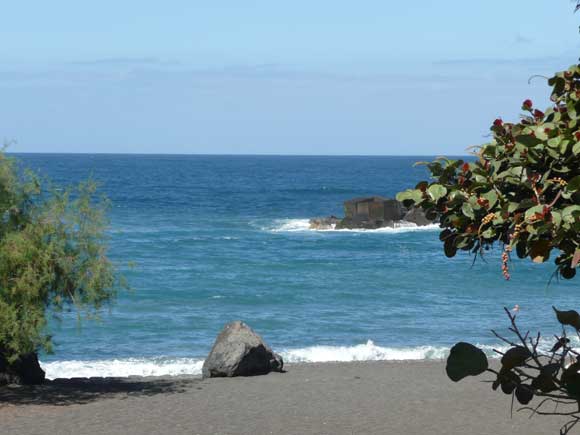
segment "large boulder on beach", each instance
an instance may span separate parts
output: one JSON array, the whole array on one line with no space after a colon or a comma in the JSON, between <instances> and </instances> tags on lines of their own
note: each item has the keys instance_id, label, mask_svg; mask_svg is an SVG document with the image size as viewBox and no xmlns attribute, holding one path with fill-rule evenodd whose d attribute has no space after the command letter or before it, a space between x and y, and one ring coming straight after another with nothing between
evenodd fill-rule
<instances>
[{"instance_id":1,"label":"large boulder on beach","mask_svg":"<svg viewBox=\"0 0 580 435\"><path fill-rule=\"evenodd\" d=\"M226 325L217 338L210 353L204 363L202 373L204 378L219 377L251 376L268 374L273 371L281 372L283 368L283 362L282 357L274 353L266 344L259 335L254 332L248 325L241 321L235 321Z\"/></svg>"},{"instance_id":2,"label":"large boulder on beach","mask_svg":"<svg viewBox=\"0 0 580 435\"><path fill-rule=\"evenodd\" d=\"M45 379L45 373L40 366L37 354L35 353L30 353L23 355L13 363L9 363L5 357L0 351L0 385L14 384L29 385L35 385L42 384Z\"/></svg>"}]
</instances>

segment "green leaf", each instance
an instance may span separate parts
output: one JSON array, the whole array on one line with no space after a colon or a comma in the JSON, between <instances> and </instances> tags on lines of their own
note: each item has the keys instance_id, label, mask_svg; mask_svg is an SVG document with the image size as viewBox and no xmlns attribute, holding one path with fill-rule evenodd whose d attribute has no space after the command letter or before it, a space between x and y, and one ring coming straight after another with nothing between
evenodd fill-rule
<instances>
[{"instance_id":1,"label":"green leaf","mask_svg":"<svg viewBox=\"0 0 580 435\"><path fill-rule=\"evenodd\" d=\"M498 198L498 197L497 193L493 190L490 191L481 195L483 198L489 201L489 208L493 208L497 202Z\"/></svg>"},{"instance_id":2,"label":"green leaf","mask_svg":"<svg viewBox=\"0 0 580 435\"><path fill-rule=\"evenodd\" d=\"M446 372L448 376L452 381L457 382L468 376L476 376L482 374L488 369L488 360L484 352L480 349L468 343L460 342L453 346L448 357L446 365Z\"/></svg>"},{"instance_id":3,"label":"green leaf","mask_svg":"<svg viewBox=\"0 0 580 435\"><path fill-rule=\"evenodd\" d=\"M473 219L475 218L473 207L467 202L464 202L462 206L462 212L465 216L470 218Z\"/></svg>"},{"instance_id":4,"label":"green leaf","mask_svg":"<svg viewBox=\"0 0 580 435\"><path fill-rule=\"evenodd\" d=\"M428 188L428 192L432 199L436 202L441 198L445 196L447 192L447 189L443 186L439 184L433 184Z\"/></svg>"},{"instance_id":5,"label":"green leaf","mask_svg":"<svg viewBox=\"0 0 580 435\"><path fill-rule=\"evenodd\" d=\"M547 141L548 146L552 148L559 148L562 138L557 136L557 137L552 138Z\"/></svg>"},{"instance_id":6,"label":"green leaf","mask_svg":"<svg viewBox=\"0 0 580 435\"><path fill-rule=\"evenodd\" d=\"M572 192L578 191L580 188L580 175L579 175L577 176L576 176L569 181L566 187L566 190Z\"/></svg>"},{"instance_id":7,"label":"green leaf","mask_svg":"<svg viewBox=\"0 0 580 435\"><path fill-rule=\"evenodd\" d=\"M519 204L515 202L510 202L508 206L508 213L512 213L519 209Z\"/></svg>"},{"instance_id":8,"label":"green leaf","mask_svg":"<svg viewBox=\"0 0 580 435\"><path fill-rule=\"evenodd\" d=\"M526 211L525 216L526 219L530 219L529 218L537 213L542 213L543 211L543 205L537 205L535 206L530 208Z\"/></svg>"},{"instance_id":9,"label":"green leaf","mask_svg":"<svg viewBox=\"0 0 580 435\"><path fill-rule=\"evenodd\" d=\"M417 204L421 203L423 200L423 192L417 189L410 189L403 192L398 193L396 197L397 200L401 202L411 201L412 203Z\"/></svg>"},{"instance_id":10,"label":"green leaf","mask_svg":"<svg viewBox=\"0 0 580 435\"><path fill-rule=\"evenodd\" d=\"M565 218L569 217L573 217L574 214L576 214L580 213L580 205L573 205L571 206L565 207L562 211L562 217Z\"/></svg>"},{"instance_id":11,"label":"green leaf","mask_svg":"<svg viewBox=\"0 0 580 435\"><path fill-rule=\"evenodd\" d=\"M520 135L515 138L516 143L522 144L523 145L527 147L533 147L543 142L539 139L531 135Z\"/></svg>"}]
</instances>

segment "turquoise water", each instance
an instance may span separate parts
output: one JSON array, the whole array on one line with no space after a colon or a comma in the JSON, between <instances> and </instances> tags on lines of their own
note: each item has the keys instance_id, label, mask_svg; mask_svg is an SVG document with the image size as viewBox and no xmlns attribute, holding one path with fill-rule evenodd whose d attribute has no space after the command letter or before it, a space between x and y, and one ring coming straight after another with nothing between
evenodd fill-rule
<instances>
[{"instance_id":1,"label":"turquoise water","mask_svg":"<svg viewBox=\"0 0 580 435\"><path fill-rule=\"evenodd\" d=\"M450 260L443 255L437 229L419 230L319 232L306 229L310 217L342 214L342 201L356 196L379 194L391 197L425 177L424 169L412 164L423 157L127 156L121 155L18 155L24 165L39 171L59 184L73 184L92 175L113 202L111 214L111 256L130 281L134 292L121 294L111 310L103 313L101 323L87 322L79 330L74 312L53 325L56 354L41 356L49 376L196 373L223 324L236 318L246 321L290 361L441 358L455 341L466 340L491 346L497 344L488 329L508 327L501 307L519 305L522 324L549 334L558 330L550 305L579 309L578 280L570 282L554 281L547 286L554 264L539 265L513 260L511 281L502 280L498 249L473 265L467 253ZM137 264L132 270L125 265L131 260Z\"/></svg>"}]
</instances>

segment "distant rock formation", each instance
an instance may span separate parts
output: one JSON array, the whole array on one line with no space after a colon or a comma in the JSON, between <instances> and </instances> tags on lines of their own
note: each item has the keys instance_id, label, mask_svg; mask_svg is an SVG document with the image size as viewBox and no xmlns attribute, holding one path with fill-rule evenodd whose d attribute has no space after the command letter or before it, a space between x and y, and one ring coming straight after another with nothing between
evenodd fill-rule
<instances>
[{"instance_id":1,"label":"distant rock formation","mask_svg":"<svg viewBox=\"0 0 580 435\"><path fill-rule=\"evenodd\" d=\"M273 371L281 372L283 368L283 362L282 357L274 353L265 343L260 336L242 321L235 321L226 325L217 338L209 355L203 364L202 373L204 378L217 377L224 377L247 376L263 375Z\"/></svg>"},{"instance_id":2,"label":"distant rock formation","mask_svg":"<svg viewBox=\"0 0 580 435\"><path fill-rule=\"evenodd\" d=\"M402 220L406 222L414 223L418 226L425 226L431 224L435 222L426 217L425 213L422 208L416 207L412 207L406 212Z\"/></svg>"},{"instance_id":3,"label":"distant rock formation","mask_svg":"<svg viewBox=\"0 0 580 435\"><path fill-rule=\"evenodd\" d=\"M311 229L322 230L330 230L335 229L336 225L340 223L341 219L334 216L329 217L317 218L310 219L309 223Z\"/></svg>"},{"instance_id":4,"label":"distant rock formation","mask_svg":"<svg viewBox=\"0 0 580 435\"><path fill-rule=\"evenodd\" d=\"M335 229L375 229L389 227L396 227L398 223L412 223L418 226L423 226L434 223L426 217L422 209L414 207L410 209L405 208L402 203L394 199L385 198L380 196L371 196L352 199L344 202L345 217L340 219L333 216L326 218L315 218L310 220L310 228L318 230Z\"/></svg>"},{"instance_id":5,"label":"distant rock formation","mask_svg":"<svg viewBox=\"0 0 580 435\"><path fill-rule=\"evenodd\" d=\"M14 362L9 364L4 355L0 351L0 386L10 384L33 385L43 384L45 377L45 373L40 366L36 352L24 355Z\"/></svg>"}]
</instances>

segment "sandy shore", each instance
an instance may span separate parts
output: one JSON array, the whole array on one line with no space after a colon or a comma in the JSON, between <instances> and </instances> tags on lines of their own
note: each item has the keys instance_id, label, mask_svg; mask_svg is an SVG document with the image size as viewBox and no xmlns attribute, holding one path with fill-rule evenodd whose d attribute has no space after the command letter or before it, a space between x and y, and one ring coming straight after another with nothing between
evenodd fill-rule
<instances>
[{"instance_id":1,"label":"sandy shore","mask_svg":"<svg viewBox=\"0 0 580 435\"><path fill-rule=\"evenodd\" d=\"M449 434L507 434L514 435L557 434L563 420L555 417L535 417L530 420L528 414L516 413L510 420L510 398L473 378L456 385L446 379L443 362L374 362L289 365L287 373L250 378L217 379L203 380L192 377L166 378L144 378L56 381L41 387L15 387L0 389L0 434L11 434L297 434L361 435L366 434L417 434L426 435Z\"/></svg>"}]
</instances>

